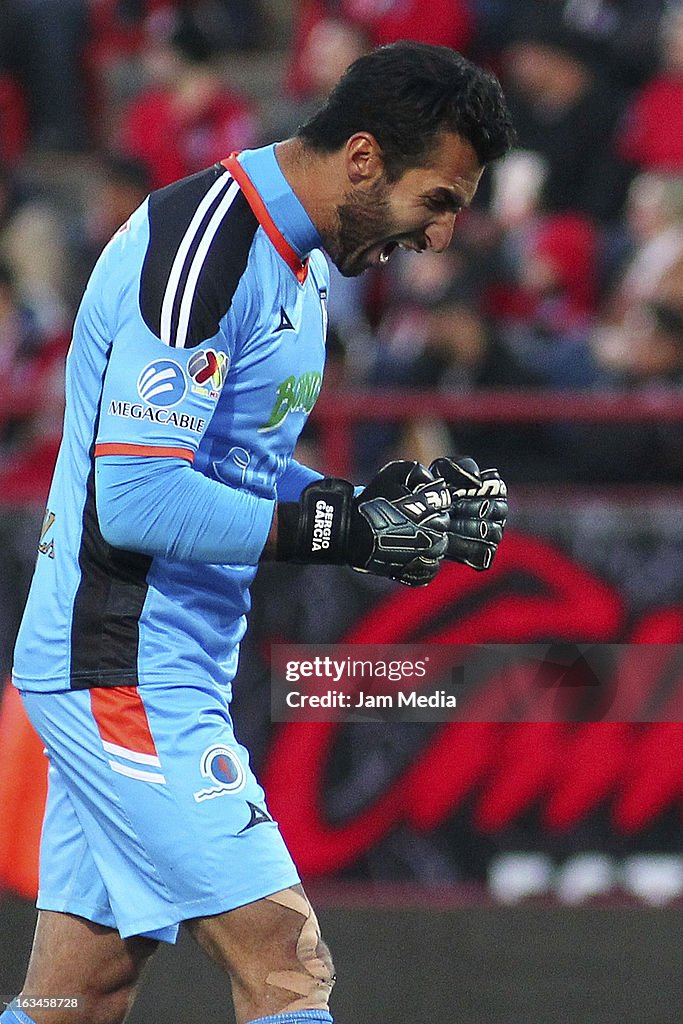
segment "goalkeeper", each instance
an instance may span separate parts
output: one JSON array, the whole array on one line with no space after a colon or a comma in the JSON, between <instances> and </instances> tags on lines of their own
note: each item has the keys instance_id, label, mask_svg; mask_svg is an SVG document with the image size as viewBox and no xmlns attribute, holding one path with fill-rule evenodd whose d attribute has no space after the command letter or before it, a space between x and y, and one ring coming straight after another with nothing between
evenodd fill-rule
<instances>
[{"instance_id":1,"label":"goalkeeper","mask_svg":"<svg viewBox=\"0 0 683 1024\"><path fill-rule=\"evenodd\" d=\"M36 570L17 643L13 677L49 757L49 789L41 851L38 929L24 990L0 1017L1 1024L120 1024L133 1001L142 968L160 941L174 942L182 921L205 951L230 975L238 1024L328 1024L333 969L312 909L230 719L230 698L258 559L344 564L412 586L428 585L445 557L485 570L493 557L505 522L505 488L494 470L480 472L473 461L440 459L430 469L413 462L391 463L360 493L345 481L324 478L292 460L294 445L319 392L323 369L328 271L322 248L345 276L388 262L396 248L445 250L457 216L472 200L485 165L508 150L512 130L497 80L450 50L403 42L374 51L351 66L323 108L288 141L233 156L151 195L108 244L95 268L78 312L68 362L64 434L48 502Z\"/></svg>"}]
</instances>

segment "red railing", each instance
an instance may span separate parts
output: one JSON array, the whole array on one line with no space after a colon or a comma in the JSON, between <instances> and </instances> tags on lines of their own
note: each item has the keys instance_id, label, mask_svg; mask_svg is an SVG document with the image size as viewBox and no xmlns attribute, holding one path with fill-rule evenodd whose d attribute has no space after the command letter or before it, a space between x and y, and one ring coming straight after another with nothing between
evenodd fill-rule
<instances>
[{"instance_id":1,"label":"red railing","mask_svg":"<svg viewBox=\"0 0 683 1024\"><path fill-rule=\"evenodd\" d=\"M404 423L415 420L432 418L454 423L493 423L524 424L568 422L601 424L683 422L683 395L669 389L629 393L596 393L557 391L476 391L459 394L398 390L379 390L322 394L311 418L319 429L323 464L330 475L349 476L353 466L353 433L349 428L358 423L379 422Z\"/></svg>"},{"instance_id":2,"label":"red railing","mask_svg":"<svg viewBox=\"0 0 683 1024\"><path fill-rule=\"evenodd\" d=\"M323 392L311 416L320 433L322 462L330 475L347 476L352 473L354 436L351 428L359 423L385 422L400 423L432 418L452 423L530 424L567 422L605 424L624 423L683 423L683 394L667 389L627 393L598 393L559 391L537 391L483 390L451 394L430 391L380 390ZM41 409L40 396L30 393L4 393L0 391L0 425L10 416L29 415Z\"/></svg>"}]
</instances>

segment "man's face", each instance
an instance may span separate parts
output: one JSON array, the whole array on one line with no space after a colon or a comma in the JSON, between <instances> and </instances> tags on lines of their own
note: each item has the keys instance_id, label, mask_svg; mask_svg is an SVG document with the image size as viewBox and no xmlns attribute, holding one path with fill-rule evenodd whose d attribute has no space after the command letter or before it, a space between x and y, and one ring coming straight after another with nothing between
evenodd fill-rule
<instances>
[{"instance_id":1,"label":"man's face","mask_svg":"<svg viewBox=\"0 0 683 1024\"><path fill-rule=\"evenodd\" d=\"M450 243L456 218L461 210L471 203L482 173L482 169L470 144L456 134L448 132L441 135L428 166L409 169L396 183L388 184L384 174L351 187L337 210L337 224L334 236L326 240L326 249L343 276L356 276L372 266L386 263L398 247L416 251L431 250L442 253Z\"/></svg>"}]
</instances>

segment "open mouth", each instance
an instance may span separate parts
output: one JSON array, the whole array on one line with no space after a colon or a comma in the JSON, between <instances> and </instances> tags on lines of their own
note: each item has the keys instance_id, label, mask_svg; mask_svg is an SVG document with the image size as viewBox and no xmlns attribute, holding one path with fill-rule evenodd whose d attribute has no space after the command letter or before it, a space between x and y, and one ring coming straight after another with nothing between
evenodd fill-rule
<instances>
[{"instance_id":1,"label":"open mouth","mask_svg":"<svg viewBox=\"0 0 683 1024\"><path fill-rule=\"evenodd\" d=\"M380 250L379 257L379 262L382 264L386 264L399 246L397 242L389 242Z\"/></svg>"},{"instance_id":2,"label":"open mouth","mask_svg":"<svg viewBox=\"0 0 683 1024\"><path fill-rule=\"evenodd\" d=\"M416 242L400 241L393 240L385 244L381 249L379 255L379 262L383 265L387 263L395 251L399 249L411 252L421 252L426 248L426 244L421 244Z\"/></svg>"}]
</instances>

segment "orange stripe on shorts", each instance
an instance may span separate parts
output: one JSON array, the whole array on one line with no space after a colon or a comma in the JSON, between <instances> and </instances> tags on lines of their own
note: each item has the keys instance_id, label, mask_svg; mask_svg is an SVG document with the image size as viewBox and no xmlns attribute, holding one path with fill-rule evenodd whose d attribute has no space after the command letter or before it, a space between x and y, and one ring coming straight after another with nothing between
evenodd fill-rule
<instances>
[{"instance_id":1,"label":"orange stripe on shorts","mask_svg":"<svg viewBox=\"0 0 683 1024\"><path fill-rule=\"evenodd\" d=\"M138 753L156 755L157 751L150 729L146 710L136 687L125 686L109 688L92 688L90 692L92 712L103 742L112 743Z\"/></svg>"}]
</instances>

